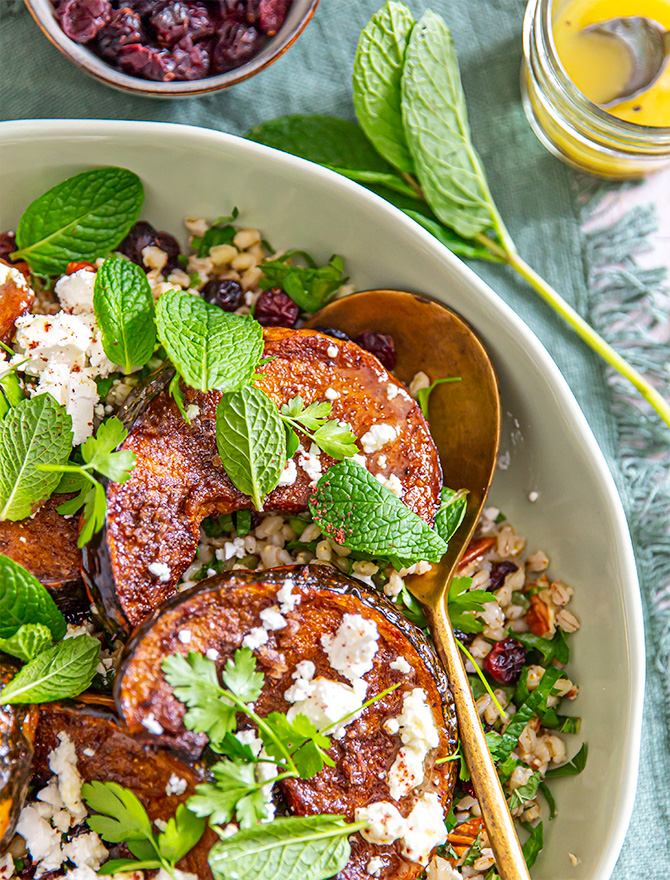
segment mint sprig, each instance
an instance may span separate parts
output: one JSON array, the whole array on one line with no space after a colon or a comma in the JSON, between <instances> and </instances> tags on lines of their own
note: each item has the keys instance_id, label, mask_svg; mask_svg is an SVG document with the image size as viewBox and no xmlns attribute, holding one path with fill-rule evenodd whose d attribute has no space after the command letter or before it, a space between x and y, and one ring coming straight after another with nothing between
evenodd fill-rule
<instances>
[{"instance_id":1,"label":"mint sprig","mask_svg":"<svg viewBox=\"0 0 670 880\"><path fill-rule=\"evenodd\" d=\"M106 355L113 363L121 366L128 375L133 368L144 366L153 354L156 341L156 330L154 316L154 302L147 276L141 267L123 257L117 256L106 259L96 274L93 297L93 303L97 321L100 328L103 348Z\"/></svg>"},{"instance_id":2,"label":"mint sprig","mask_svg":"<svg viewBox=\"0 0 670 880\"><path fill-rule=\"evenodd\" d=\"M59 478L57 474L41 472L40 466L45 465L57 466L66 463L72 448L72 422L64 407L57 403L50 394L42 394L20 401L11 407L0 423L0 520L20 520L32 515L51 494L57 486Z\"/></svg>"},{"instance_id":3,"label":"mint sprig","mask_svg":"<svg viewBox=\"0 0 670 880\"><path fill-rule=\"evenodd\" d=\"M0 591L0 638L9 639L25 624L41 624L48 627L54 640L60 639L66 634L67 625L63 616L56 606L47 589L29 572L22 566L3 554L0 554L0 583L3 587Z\"/></svg>"},{"instance_id":4,"label":"mint sprig","mask_svg":"<svg viewBox=\"0 0 670 880\"><path fill-rule=\"evenodd\" d=\"M263 333L260 324L250 317L228 313L198 296L179 290L166 290L156 304L156 320L158 336L177 371L190 386L201 391L218 390L225 393L238 391L250 383L263 354Z\"/></svg>"},{"instance_id":5,"label":"mint sprig","mask_svg":"<svg viewBox=\"0 0 670 880\"><path fill-rule=\"evenodd\" d=\"M77 696L89 686L95 674L100 652L100 641L88 635L81 635L63 641L51 648L40 653L19 671L15 677L0 691L0 703L9 704L40 703Z\"/></svg>"},{"instance_id":6,"label":"mint sprig","mask_svg":"<svg viewBox=\"0 0 670 880\"><path fill-rule=\"evenodd\" d=\"M387 557L392 556L408 563L422 561L439 562L448 547L439 535L363 467L349 458L334 465L322 476L310 501L310 510L314 520L328 536L337 543L355 550Z\"/></svg>"},{"instance_id":7,"label":"mint sprig","mask_svg":"<svg viewBox=\"0 0 670 880\"><path fill-rule=\"evenodd\" d=\"M262 391L254 386L247 386L238 391L224 395L217 408L216 429L217 448L227 474L233 484L242 492L250 496L256 510L261 510L264 497L276 487L286 463L286 433L276 404Z\"/></svg>"},{"instance_id":8,"label":"mint sprig","mask_svg":"<svg viewBox=\"0 0 670 880\"><path fill-rule=\"evenodd\" d=\"M282 406L280 412L287 431L287 457L291 457L297 449L299 442L295 432L299 431L306 435L324 452L337 460L353 456L359 452L356 442L356 437L348 426L342 426L337 420L328 418L332 411L331 401L315 402L305 407L302 397L298 395Z\"/></svg>"},{"instance_id":9,"label":"mint sprig","mask_svg":"<svg viewBox=\"0 0 670 880\"><path fill-rule=\"evenodd\" d=\"M43 651L51 647L53 638L50 629L45 625L38 623L28 623L23 625L9 638L0 638L0 651L11 655L23 661L30 661Z\"/></svg>"},{"instance_id":10,"label":"mint sprig","mask_svg":"<svg viewBox=\"0 0 670 880\"><path fill-rule=\"evenodd\" d=\"M10 256L14 260L25 259L33 272L48 276L64 272L69 262L76 260L92 261L106 255L118 245L138 218L144 199L143 187L137 174L122 168L108 167L80 173L61 182L33 201L20 217L16 232L17 250Z\"/></svg>"}]
</instances>

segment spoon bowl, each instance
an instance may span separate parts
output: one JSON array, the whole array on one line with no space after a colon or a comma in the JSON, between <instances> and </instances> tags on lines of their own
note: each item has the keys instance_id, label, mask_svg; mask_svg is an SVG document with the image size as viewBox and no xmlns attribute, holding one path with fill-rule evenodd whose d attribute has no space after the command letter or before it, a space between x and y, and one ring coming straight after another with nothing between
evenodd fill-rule
<instances>
[{"instance_id":1,"label":"spoon bowl","mask_svg":"<svg viewBox=\"0 0 670 880\"><path fill-rule=\"evenodd\" d=\"M441 562L424 575L407 577L406 584L423 608L437 649L446 670L456 706L461 742L502 880L527 880L529 874L491 755L489 751L462 659L448 616L446 599L449 585L474 532L494 474L499 447L501 411L496 374L483 344L465 321L438 301L412 293L392 290L376 290L357 293L331 303L314 315L305 326L315 329L338 328L354 339L367 329L393 336L397 357L396 376L407 386L418 371L425 371L431 382L443 377L460 377L461 381L439 385L431 393L429 407L431 431L439 453L445 486L468 490L466 515Z\"/></svg>"}]
</instances>

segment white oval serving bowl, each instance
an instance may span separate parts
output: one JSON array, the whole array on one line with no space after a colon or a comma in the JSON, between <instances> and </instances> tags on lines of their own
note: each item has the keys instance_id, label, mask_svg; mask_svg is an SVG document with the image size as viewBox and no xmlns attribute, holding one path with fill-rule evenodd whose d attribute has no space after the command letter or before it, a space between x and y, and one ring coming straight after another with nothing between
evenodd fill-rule
<instances>
[{"instance_id":1,"label":"white oval serving bowl","mask_svg":"<svg viewBox=\"0 0 670 880\"><path fill-rule=\"evenodd\" d=\"M644 683L644 645L642 615L634 558L623 509L601 451L565 380L542 345L515 313L475 274L413 221L369 191L323 168L238 138L204 129L171 124L88 120L38 120L0 123L0 230L13 229L27 203L63 178L90 167L113 164L130 168L142 178L147 193L142 217L182 238L184 216L220 217L237 205L243 225L257 226L276 248L301 248L325 262L334 252L342 255L356 288L395 288L420 291L435 296L464 316L477 330L492 355L499 374L505 419L501 448L509 466L497 471L490 499L527 538L530 552L542 548L550 556L552 572L576 590L573 606L582 623L582 631L573 638L570 671L582 689L570 712L583 716L581 734L569 738L571 755L584 739L590 750L586 770L578 777L559 779L552 786L558 805L558 818L545 824L545 848L533 872L534 880L608 880L619 853L633 807L637 778ZM582 861L574 868L567 853L574 853ZM539 493L534 505L527 500L530 492Z\"/></svg>"}]
</instances>

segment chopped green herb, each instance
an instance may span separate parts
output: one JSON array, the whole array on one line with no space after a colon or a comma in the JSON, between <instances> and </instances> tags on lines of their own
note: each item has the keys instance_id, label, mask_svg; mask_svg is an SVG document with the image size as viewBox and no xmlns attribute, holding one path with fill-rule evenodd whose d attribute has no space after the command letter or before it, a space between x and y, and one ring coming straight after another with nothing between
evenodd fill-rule
<instances>
[{"instance_id":1,"label":"chopped green herb","mask_svg":"<svg viewBox=\"0 0 670 880\"><path fill-rule=\"evenodd\" d=\"M546 772L545 778L555 778L565 776L578 775L585 769L588 753L588 747L585 742L580 749L570 762L560 766L551 769Z\"/></svg>"},{"instance_id":2,"label":"chopped green herb","mask_svg":"<svg viewBox=\"0 0 670 880\"><path fill-rule=\"evenodd\" d=\"M264 275L259 284L262 289L280 287L302 309L308 312L315 312L327 303L341 286L348 280L343 274L344 264L341 257L334 255L326 266L319 267L309 255L301 251L290 251L275 260L264 260L260 265ZM306 267L293 265L288 261L297 256L307 263Z\"/></svg>"}]
</instances>

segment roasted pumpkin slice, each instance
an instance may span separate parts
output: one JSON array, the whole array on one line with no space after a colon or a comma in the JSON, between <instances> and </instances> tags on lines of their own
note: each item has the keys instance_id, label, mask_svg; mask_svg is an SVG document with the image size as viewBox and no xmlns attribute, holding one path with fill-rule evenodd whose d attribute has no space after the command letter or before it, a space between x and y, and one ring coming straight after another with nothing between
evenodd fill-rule
<instances>
[{"instance_id":1,"label":"roasted pumpkin slice","mask_svg":"<svg viewBox=\"0 0 670 880\"><path fill-rule=\"evenodd\" d=\"M73 495L56 494L51 496L33 516L13 523L7 520L0 522L0 552L30 571L49 591L55 602L68 621L74 622L79 619L88 611L90 604L81 575L81 552L77 546L78 532L77 518L66 518L57 512L57 507Z\"/></svg>"},{"instance_id":2,"label":"roasted pumpkin slice","mask_svg":"<svg viewBox=\"0 0 670 880\"><path fill-rule=\"evenodd\" d=\"M350 710L337 702L355 691L360 705L393 685L399 685L334 732L330 754L336 763L309 780L287 779L280 783L283 804L293 815L342 814L354 821L358 810L384 803L407 819L420 800L437 808L438 821L448 806L454 782L454 762L436 763L454 751L456 740L455 714L445 675L420 630L406 620L388 601L352 580L322 566L293 566L260 572L236 571L215 577L171 599L137 630L128 644L117 676L116 705L132 734L146 736L148 727L165 735L184 736L184 706L174 696L160 669L164 658L174 653L201 652L215 658L219 670L245 641L260 644L253 652L266 679L254 710L263 717L273 711L306 713L321 728L318 706L334 701L335 708L323 709L337 722ZM401 839L382 845L357 834L352 837L352 856L339 878L353 880L367 879L366 867L372 858L380 859L380 878L411 880L422 872L418 852ZM415 776L401 753L402 720L411 714L410 703L418 704L424 721L434 732L433 746L425 751ZM360 626L368 633L367 661L349 663L348 627ZM301 703L295 688L301 669L316 688L311 705Z\"/></svg>"},{"instance_id":3,"label":"roasted pumpkin slice","mask_svg":"<svg viewBox=\"0 0 670 880\"><path fill-rule=\"evenodd\" d=\"M52 775L48 760L49 753L60 744L58 734L66 734L74 745L79 773L85 782L97 780L115 782L133 791L143 804L152 820L166 820L173 816L178 806L194 793L195 786L203 780L197 769L180 761L168 751L145 746L120 725L112 714L83 705L72 703L48 703L40 706L34 757L35 781L44 785ZM202 839L179 863L179 869L196 874L200 880L211 880L211 873L207 861L208 852L218 837L208 828Z\"/></svg>"},{"instance_id":4,"label":"roasted pumpkin slice","mask_svg":"<svg viewBox=\"0 0 670 880\"><path fill-rule=\"evenodd\" d=\"M0 853L4 852L4 848L13 836L16 823L23 805L32 773L33 744L37 719L37 708L32 706L0 704ZM18 671L18 667L8 661L0 659L0 689L10 681Z\"/></svg>"},{"instance_id":5,"label":"roasted pumpkin slice","mask_svg":"<svg viewBox=\"0 0 670 880\"><path fill-rule=\"evenodd\" d=\"M16 319L28 313L32 306L35 295L22 271L16 266L12 266L0 259L0 342L9 343L14 335Z\"/></svg>"},{"instance_id":6,"label":"roasted pumpkin slice","mask_svg":"<svg viewBox=\"0 0 670 880\"><path fill-rule=\"evenodd\" d=\"M250 499L233 487L220 463L215 440L215 421L219 392L203 394L185 388L185 403L199 408L190 425L182 418L163 381L157 380L130 410L134 421L124 445L138 457L128 482L110 484L107 490L107 517L104 531L84 550L84 567L90 587L110 625L127 631L142 622L155 607L175 593L177 581L192 561L197 548L200 522L208 515L228 513L251 507ZM370 472L399 479L405 503L432 526L439 503L442 481L438 454L420 408L398 381L370 354L351 342L333 339L315 331L273 328L265 330L265 355L270 358L255 382L280 406L300 394L305 404L332 399L333 417L347 422L360 440L376 425L390 425L384 446L374 430L361 448ZM333 459L323 453L304 469L300 450L295 457L297 475L293 484L276 488L265 501L266 510L298 512L307 508L309 496L320 471L332 465Z\"/></svg>"}]
</instances>

